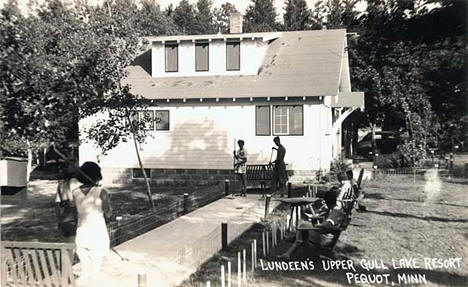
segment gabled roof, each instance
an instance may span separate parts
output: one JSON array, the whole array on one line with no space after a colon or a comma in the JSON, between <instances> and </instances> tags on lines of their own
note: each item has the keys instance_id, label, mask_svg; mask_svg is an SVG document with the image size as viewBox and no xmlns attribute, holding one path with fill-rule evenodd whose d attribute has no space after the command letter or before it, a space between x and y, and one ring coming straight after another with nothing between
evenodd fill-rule
<instances>
[{"instance_id":1,"label":"gabled roof","mask_svg":"<svg viewBox=\"0 0 468 287\"><path fill-rule=\"evenodd\" d=\"M301 97L328 96L337 95L340 82L340 72L342 68L342 63L345 56L344 51L346 32L343 28L336 30L280 32L279 37L268 44L266 55L257 75L241 76L210 76L154 78L139 65L129 66L129 74L125 82L131 84L132 92L150 99L182 99L205 98L295 97Z\"/></svg>"}]
</instances>

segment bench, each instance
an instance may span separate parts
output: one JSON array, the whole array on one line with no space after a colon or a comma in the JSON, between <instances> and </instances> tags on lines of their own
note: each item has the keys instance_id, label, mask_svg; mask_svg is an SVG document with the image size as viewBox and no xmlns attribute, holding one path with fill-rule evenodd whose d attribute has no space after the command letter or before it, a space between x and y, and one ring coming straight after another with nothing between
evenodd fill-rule
<instances>
[{"instance_id":1,"label":"bench","mask_svg":"<svg viewBox=\"0 0 468 287\"><path fill-rule=\"evenodd\" d=\"M251 185L251 182L259 182L262 192L266 189L266 185L267 181L271 181L273 172L273 166L269 164L253 164L251 165L247 165L246 168L247 183Z\"/></svg>"},{"instance_id":2,"label":"bench","mask_svg":"<svg viewBox=\"0 0 468 287\"><path fill-rule=\"evenodd\" d=\"M1 246L2 250L1 255L1 287L14 286L54 286L67 287L75 286L75 279L72 270L73 257L75 245L71 243L23 242L2 241Z\"/></svg>"}]
</instances>

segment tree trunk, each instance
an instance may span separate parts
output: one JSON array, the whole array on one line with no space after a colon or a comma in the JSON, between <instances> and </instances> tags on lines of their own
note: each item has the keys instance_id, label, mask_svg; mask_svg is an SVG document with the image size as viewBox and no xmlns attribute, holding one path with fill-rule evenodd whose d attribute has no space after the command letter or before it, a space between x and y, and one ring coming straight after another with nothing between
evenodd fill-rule
<instances>
[{"instance_id":1,"label":"tree trunk","mask_svg":"<svg viewBox=\"0 0 468 287\"><path fill-rule=\"evenodd\" d=\"M133 122L128 111L127 112L127 118L131 126L132 136L133 134L134 145L137 157L139 164L141 170L146 184L147 190L147 196L151 207L155 212L155 207L154 203L152 199L152 194L150 185L149 180L147 176L140 156L137 138L136 137L136 133L135 128L133 124Z\"/></svg>"},{"instance_id":2,"label":"tree trunk","mask_svg":"<svg viewBox=\"0 0 468 287\"><path fill-rule=\"evenodd\" d=\"M375 155L377 151L376 140L376 123L372 123L370 124L371 128L371 141L372 151L372 155L375 159Z\"/></svg>"},{"instance_id":3,"label":"tree trunk","mask_svg":"<svg viewBox=\"0 0 468 287\"><path fill-rule=\"evenodd\" d=\"M152 194L150 185L149 180L147 176L143 165L141 159L139 151L138 144L134 131L133 132L134 145L139 165L141 170L146 184L147 190L147 194L150 205L153 210L154 211L155 211L155 207L154 203L152 199ZM133 128L133 123L132 126Z\"/></svg>"}]
</instances>

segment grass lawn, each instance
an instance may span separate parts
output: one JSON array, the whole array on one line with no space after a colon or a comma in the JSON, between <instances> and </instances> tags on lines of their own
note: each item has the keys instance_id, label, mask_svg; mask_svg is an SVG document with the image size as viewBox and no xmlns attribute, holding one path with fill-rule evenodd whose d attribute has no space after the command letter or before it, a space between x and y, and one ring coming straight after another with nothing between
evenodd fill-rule
<instances>
[{"instance_id":1,"label":"grass lawn","mask_svg":"<svg viewBox=\"0 0 468 287\"><path fill-rule=\"evenodd\" d=\"M365 281L348 280L347 274L368 274L367 278L380 274L381 278L388 275L388 285L394 285L445 286L467 286L468 278L468 205L468 185L443 182L440 190L437 194L424 192L426 183L421 177L414 180L412 176L388 176L375 181L363 182L363 188L367 195L364 203L369 211L361 213L354 212L350 226L343 232L335 249L334 260L350 260L355 270L344 270L324 271L321 264L331 262L324 258L318 250L299 250L291 261L306 260L313 261L315 269L304 271L291 271L263 270L259 266L244 286L326 286L375 285L379 284L361 284ZM257 224L230 245L230 252L221 252L209 260L189 279L184 282L181 286L205 286L207 280L211 281L211 286L220 286L220 266L228 260L232 262L233 277L237 276L236 260L238 251L244 249L250 250L250 244L254 238L261 243L261 233L265 228L265 224ZM287 250L291 243L282 240L264 259L269 262L280 261L276 256ZM365 271L365 262L376 262L371 260L377 260L378 268L369 271ZM411 284L409 278L406 282L402 276L417 275L421 284ZM281 207L274 213L273 218L283 217L288 211L286 207ZM450 262L445 260L452 260L452 266L438 266L438 263ZM258 258L261 258L261 245L258 244Z\"/></svg>"}]
</instances>

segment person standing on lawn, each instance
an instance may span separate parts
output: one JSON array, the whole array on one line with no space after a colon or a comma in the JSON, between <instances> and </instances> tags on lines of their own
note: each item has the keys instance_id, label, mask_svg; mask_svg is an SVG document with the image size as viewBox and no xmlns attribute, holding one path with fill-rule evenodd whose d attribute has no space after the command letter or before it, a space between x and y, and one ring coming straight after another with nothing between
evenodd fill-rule
<instances>
[{"instance_id":1,"label":"person standing on lawn","mask_svg":"<svg viewBox=\"0 0 468 287\"><path fill-rule=\"evenodd\" d=\"M61 180L59 180L57 188L57 192L55 202L55 209L57 217L58 223L58 228L62 235L66 237L68 242L74 242L76 233L77 223L77 212L75 203L73 199L72 191L80 186L80 182L76 179L71 165L67 167L61 169Z\"/></svg>"},{"instance_id":2,"label":"person standing on lawn","mask_svg":"<svg viewBox=\"0 0 468 287\"><path fill-rule=\"evenodd\" d=\"M238 150L233 152L235 160L235 172L240 180L241 182L241 191L240 196L246 196L247 179L246 172L247 152L245 148L244 147L244 141L240 139L240 140L237 141L239 148Z\"/></svg>"},{"instance_id":3,"label":"person standing on lawn","mask_svg":"<svg viewBox=\"0 0 468 287\"><path fill-rule=\"evenodd\" d=\"M111 208L109 195L103 188L98 185L99 181L102 180L101 168L95 162L86 162L80 167L81 172L78 178L82 185L73 191L73 197L76 203L78 214L78 226L75 240L77 251L81 266L81 273L78 282L78 286L94 287L98 285L100 270L104 256L108 254L110 246L110 241L106 226L105 217L109 218L111 215Z\"/></svg>"},{"instance_id":4,"label":"person standing on lawn","mask_svg":"<svg viewBox=\"0 0 468 287\"><path fill-rule=\"evenodd\" d=\"M286 184L288 180L288 176L286 170L286 165L284 161L286 150L280 141L280 139L277 135L273 140L276 146L272 148L272 149L277 151L276 160L269 164L274 164L271 185L271 194L274 194L279 188L281 196L284 196Z\"/></svg>"}]
</instances>

